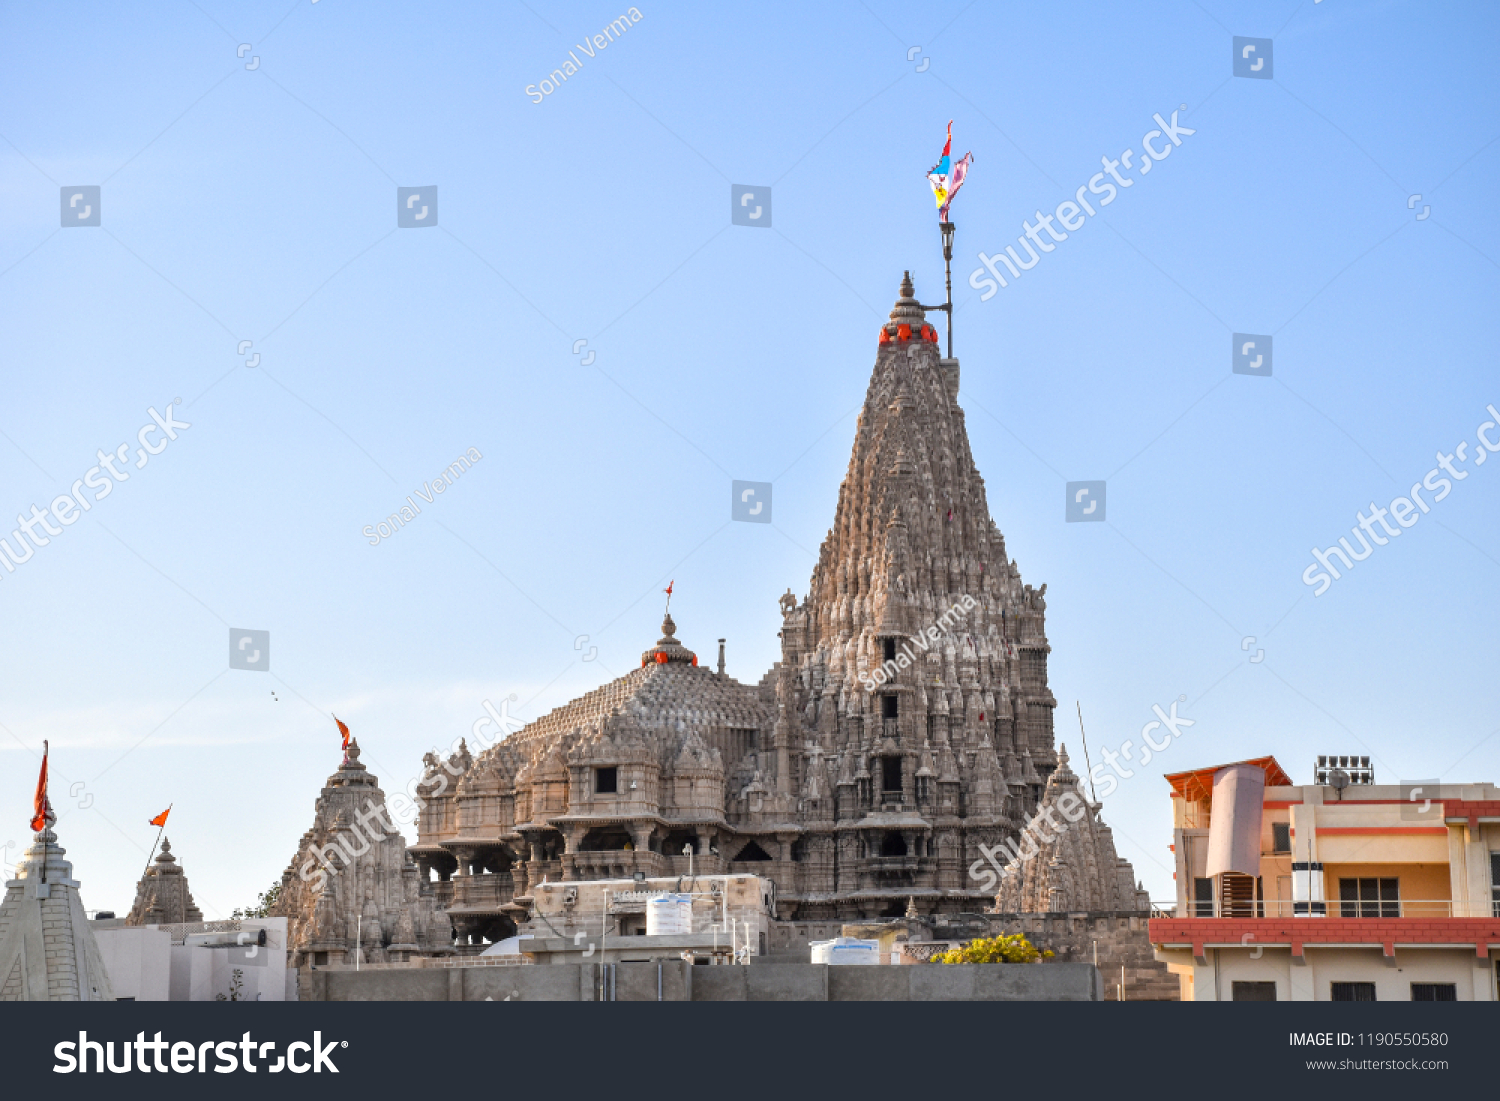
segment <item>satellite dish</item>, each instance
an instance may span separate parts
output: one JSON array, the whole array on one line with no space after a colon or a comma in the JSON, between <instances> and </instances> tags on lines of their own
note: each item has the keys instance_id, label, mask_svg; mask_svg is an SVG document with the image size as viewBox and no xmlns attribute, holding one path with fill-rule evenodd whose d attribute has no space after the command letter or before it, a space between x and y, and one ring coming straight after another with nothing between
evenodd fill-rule
<instances>
[{"instance_id":1,"label":"satellite dish","mask_svg":"<svg viewBox=\"0 0 1500 1101\"><path fill-rule=\"evenodd\" d=\"M1340 768L1332 770L1329 776L1329 784L1337 791L1341 793L1351 782L1351 778L1347 772Z\"/></svg>"}]
</instances>

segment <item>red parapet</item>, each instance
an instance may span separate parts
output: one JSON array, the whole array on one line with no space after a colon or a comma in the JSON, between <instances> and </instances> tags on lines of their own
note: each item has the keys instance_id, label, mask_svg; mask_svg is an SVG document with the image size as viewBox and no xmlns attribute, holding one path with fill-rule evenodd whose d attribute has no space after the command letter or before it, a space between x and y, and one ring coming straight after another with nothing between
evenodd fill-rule
<instances>
[{"instance_id":1,"label":"red parapet","mask_svg":"<svg viewBox=\"0 0 1500 1101\"><path fill-rule=\"evenodd\" d=\"M1500 947L1500 918L1342 918L1331 915L1327 917L1281 918L1159 918L1148 921L1149 937L1153 944L1192 944L1199 954L1203 945L1242 945L1248 948L1277 944L1291 944L1296 956L1304 945L1366 943L1379 944L1393 954L1396 946L1451 944L1473 947L1478 958L1486 958L1491 944Z\"/></svg>"}]
</instances>

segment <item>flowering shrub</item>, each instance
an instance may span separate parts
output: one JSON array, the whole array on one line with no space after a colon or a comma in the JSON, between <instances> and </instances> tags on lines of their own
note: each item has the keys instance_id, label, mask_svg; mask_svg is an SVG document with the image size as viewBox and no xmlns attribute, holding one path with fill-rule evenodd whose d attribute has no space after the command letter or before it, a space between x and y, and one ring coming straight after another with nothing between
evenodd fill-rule
<instances>
[{"instance_id":1,"label":"flowering shrub","mask_svg":"<svg viewBox=\"0 0 1500 1101\"><path fill-rule=\"evenodd\" d=\"M947 964L992 963L1034 963L1055 957L1051 950L1039 950L1028 941L1024 934L1017 933L987 938L978 938L958 948L934 955L929 962Z\"/></svg>"}]
</instances>

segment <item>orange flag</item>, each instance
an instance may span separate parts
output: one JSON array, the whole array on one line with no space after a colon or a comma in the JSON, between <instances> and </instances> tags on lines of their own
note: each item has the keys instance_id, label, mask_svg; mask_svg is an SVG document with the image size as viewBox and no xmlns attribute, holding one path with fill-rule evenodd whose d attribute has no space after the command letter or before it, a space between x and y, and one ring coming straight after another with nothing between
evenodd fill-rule
<instances>
[{"instance_id":1,"label":"orange flag","mask_svg":"<svg viewBox=\"0 0 1500 1101\"><path fill-rule=\"evenodd\" d=\"M350 732L348 726L345 724L334 715L335 721L339 728L343 737L342 748L347 751L350 739Z\"/></svg>"},{"instance_id":2,"label":"orange flag","mask_svg":"<svg viewBox=\"0 0 1500 1101\"><path fill-rule=\"evenodd\" d=\"M48 782L48 766L49 748L48 743L44 741L44 753L34 798L34 815L30 822L30 827L35 833L47 829L49 821L55 821L55 816L50 805L47 792Z\"/></svg>"},{"instance_id":3,"label":"orange flag","mask_svg":"<svg viewBox=\"0 0 1500 1101\"><path fill-rule=\"evenodd\" d=\"M165 826L171 808L169 808L153 818L149 820L149 825L161 827Z\"/></svg>"}]
</instances>

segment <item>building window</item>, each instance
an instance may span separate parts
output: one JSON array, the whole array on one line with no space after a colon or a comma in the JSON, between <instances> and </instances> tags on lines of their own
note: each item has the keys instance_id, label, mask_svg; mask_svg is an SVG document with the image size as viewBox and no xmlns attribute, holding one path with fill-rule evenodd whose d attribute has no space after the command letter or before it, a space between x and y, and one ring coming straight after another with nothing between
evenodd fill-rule
<instances>
[{"instance_id":1,"label":"building window","mask_svg":"<svg viewBox=\"0 0 1500 1101\"><path fill-rule=\"evenodd\" d=\"M1413 982L1411 986L1411 1000L1415 1002L1457 1002L1455 983L1417 983Z\"/></svg>"},{"instance_id":2,"label":"building window","mask_svg":"<svg viewBox=\"0 0 1500 1101\"><path fill-rule=\"evenodd\" d=\"M1399 890L1399 880L1395 878L1340 878L1340 917L1400 917Z\"/></svg>"},{"instance_id":3,"label":"building window","mask_svg":"<svg viewBox=\"0 0 1500 1101\"><path fill-rule=\"evenodd\" d=\"M618 792L618 772L617 767L602 767L595 770L595 792L601 794L613 794Z\"/></svg>"},{"instance_id":4,"label":"building window","mask_svg":"<svg viewBox=\"0 0 1500 1101\"><path fill-rule=\"evenodd\" d=\"M1338 1002L1376 1002L1375 984L1370 982L1333 982L1331 986L1331 1000Z\"/></svg>"},{"instance_id":5,"label":"building window","mask_svg":"<svg viewBox=\"0 0 1500 1101\"><path fill-rule=\"evenodd\" d=\"M1277 1000L1276 982L1272 981L1233 981L1232 986L1232 1001L1249 1001L1272 1002Z\"/></svg>"},{"instance_id":6,"label":"building window","mask_svg":"<svg viewBox=\"0 0 1500 1101\"><path fill-rule=\"evenodd\" d=\"M895 695L885 695L881 697L882 701L882 716L890 720L898 717L898 697Z\"/></svg>"},{"instance_id":7,"label":"building window","mask_svg":"<svg viewBox=\"0 0 1500 1101\"><path fill-rule=\"evenodd\" d=\"M895 661L897 657L896 640L892 638L887 638L883 640L883 660L888 661Z\"/></svg>"},{"instance_id":8,"label":"building window","mask_svg":"<svg viewBox=\"0 0 1500 1101\"><path fill-rule=\"evenodd\" d=\"M897 756L882 757L882 792L899 792L903 791L902 778L902 758Z\"/></svg>"},{"instance_id":9,"label":"building window","mask_svg":"<svg viewBox=\"0 0 1500 1101\"><path fill-rule=\"evenodd\" d=\"M1273 854L1289 854L1291 850L1291 826L1289 822L1272 822L1272 848Z\"/></svg>"},{"instance_id":10,"label":"building window","mask_svg":"<svg viewBox=\"0 0 1500 1101\"><path fill-rule=\"evenodd\" d=\"M1221 875L1221 897L1220 916L1247 917L1257 916L1257 901L1261 892L1258 878L1238 873L1226 872Z\"/></svg>"},{"instance_id":11,"label":"building window","mask_svg":"<svg viewBox=\"0 0 1500 1101\"><path fill-rule=\"evenodd\" d=\"M882 838L881 853L882 857L903 857L909 854L904 836L899 831L887 831Z\"/></svg>"},{"instance_id":12,"label":"building window","mask_svg":"<svg viewBox=\"0 0 1500 1101\"><path fill-rule=\"evenodd\" d=\"M1214 903L1213 880L1209 878L1195 878L1194 883L1194 896L1193 917L1214 917Z\"/></svg>"}]
</instances>

